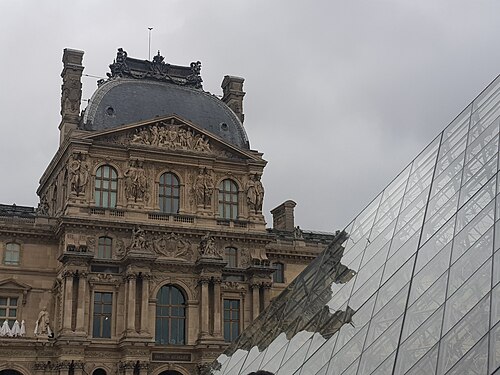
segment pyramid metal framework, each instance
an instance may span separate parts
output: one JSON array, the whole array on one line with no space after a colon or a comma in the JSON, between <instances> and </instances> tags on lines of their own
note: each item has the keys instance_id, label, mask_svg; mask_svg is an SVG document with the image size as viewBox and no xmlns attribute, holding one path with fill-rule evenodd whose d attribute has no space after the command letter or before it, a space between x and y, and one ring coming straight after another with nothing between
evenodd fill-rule
<instances>
[{"instance_id":1,"label":"pyramid metal framework","mask_svg":"<svg viewBox=\"0 0 500 375\"><path fill-rule=\"evenodd\" d=\"M400 173L336 238L330 246L282 293L214 364L210 373L218 375L248 374L258 370L265 370L277 375L286 375L453 374L500 374L500 195L499 153L500 75Z\"/></svg>"}]
</instances>

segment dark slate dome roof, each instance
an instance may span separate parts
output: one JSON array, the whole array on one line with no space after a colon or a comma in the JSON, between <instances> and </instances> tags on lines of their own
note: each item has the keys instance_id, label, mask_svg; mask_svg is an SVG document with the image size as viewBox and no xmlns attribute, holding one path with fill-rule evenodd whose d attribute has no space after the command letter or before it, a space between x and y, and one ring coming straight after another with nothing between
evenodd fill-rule
<instances>
[{"instance_id":1,"label":"dark slate dome roof","mask_svg":"<svg viewBox=\"0 0 500 375\"><path fill-rule=\"evenodd\" d=\"M123 125L151 119L157 117L175 114L205 129L232 144L242 148L249 149L249 142L243 126L239 119L227 105L215 96L197 88L182 86L172 83L143 79L114 77L102 83L93 95L85 111L81 127L86 130L100 131L117 127Z\"/></svg>"}]
</instances>

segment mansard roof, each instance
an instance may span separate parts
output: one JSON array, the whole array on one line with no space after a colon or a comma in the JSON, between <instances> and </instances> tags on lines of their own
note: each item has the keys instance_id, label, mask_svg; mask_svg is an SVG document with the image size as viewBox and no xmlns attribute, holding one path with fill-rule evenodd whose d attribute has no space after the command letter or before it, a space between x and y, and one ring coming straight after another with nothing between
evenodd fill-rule
<instances>
[{"instance_id":1,"label":"mansard roof","mask_svg":"<svg viewBox=\"0 0 500 375\"><path fill-rule=\"evenodd\" d=\"M249 141L245 130L241 122L234 112L222 101L216 96L204 91L201 85L202 79L200 75L201 62L193 62L187 67L178 66L165 63L163 57L159 54L151 61L137 59L128 57L126 52L119 48L116 60L110 65L111 73L108 73L108 80L99 82L99 86L91 98L84 114L80 128L86 130L97 131L104 130L157 117L176 114L219 136L228 142L241 148L249 149Z\"/></svg>"}]
</instances>

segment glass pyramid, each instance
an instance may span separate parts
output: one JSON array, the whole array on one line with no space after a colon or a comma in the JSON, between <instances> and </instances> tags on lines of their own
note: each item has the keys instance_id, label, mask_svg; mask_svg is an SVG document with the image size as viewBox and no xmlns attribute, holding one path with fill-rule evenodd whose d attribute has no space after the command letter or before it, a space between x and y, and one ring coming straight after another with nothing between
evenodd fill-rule
<instances>
[{"instance_id":1,"label":"glass pyramid","mask_svg":"<svg viewBox=\"0 0 500 375\"><path fill-rule=\"evenodd\" d=\"M265 370L276 375L284 375L455 374L500 374L500 195L499 153L500 75L400 173L334 240L218 359L210 371L217 375L249 374L258 370Z\"/></svg>"}]
</instances>

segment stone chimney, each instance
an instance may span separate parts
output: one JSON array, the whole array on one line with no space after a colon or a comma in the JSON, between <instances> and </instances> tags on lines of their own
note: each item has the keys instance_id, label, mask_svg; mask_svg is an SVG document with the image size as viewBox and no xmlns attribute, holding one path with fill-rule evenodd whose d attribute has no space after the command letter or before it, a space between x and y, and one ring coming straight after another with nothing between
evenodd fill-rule
<instances>
[{"instance_id":1,"label":"stone chimney","mask_svg":"<svg viewBox=\"0 0 500 375\"><path fill-rule=\"evenodd\" d=\"M285 231L293 232L295 227L294 222L294 209L297 203L291 200L288 200L283 203L277 207L270 211L273 216L273 229Z\"/></svg>"},{"instance_id":2,"label":"stone chimney","mask_svg":"<svg viewBox=\"0 0 500 375\"><path fill-rule=\"evenodd\" d=\"M223 96L222 101L228 105L239 118L242 124L244 120L243 107L243 97L245 96L245 92L243 92L243 88L244 78L226 75L223 80L221 86L223 90Z\"/></svg>"},{"instance_id":3,"label":"stone chimney","mask_svg":"<svg viewBox=\"0 0 500 375\"><path fill-rule=\"evenodd\" d=\"M84 53L83 51L68 49L64 49L62 61L63 63L63 69L61 75L63 81L61 99L61 122L59 126L60 134L60 144L62 144L64 140L72 130L76 129L79 123L80 115L80 110L82 90L82 86L81 79L83 70L82 61Z\"/></svg>"}]
</instances>

